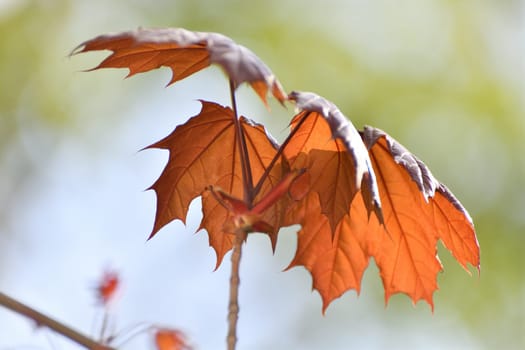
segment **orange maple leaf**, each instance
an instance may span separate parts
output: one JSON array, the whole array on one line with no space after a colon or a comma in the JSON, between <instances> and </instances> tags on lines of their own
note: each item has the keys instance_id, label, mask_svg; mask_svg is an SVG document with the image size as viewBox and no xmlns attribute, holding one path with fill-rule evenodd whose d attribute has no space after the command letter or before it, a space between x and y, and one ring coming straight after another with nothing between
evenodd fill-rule
<instances>
[{"instance_id":1,"label":"orange maple leaf","mask_svg":"<svg viewBox=\"0 0 525 350\"><path fill-rule=\"evenodd\" d=\"M294 258L288 268L303 265L312 275L314 288L319 291L322 299L324 312L332 300L340 296L350 288L359 292L362 276L369 262L368 236L373 234L372 230L378 230L383 218L379 194L371 161L366 147L357 131L346 119L334 104L312 93L293 92L290 97L303 110L294 117L291 123L293 136L283 150L292 168L299 167L306 168L305 180L297 185L303 187L300 192L308 192L289 208L287 216L290 221L285 224L301 223L301 229L298 233L298 247ZM370 216L370 211L376 214Z\"/></svg>"},{"instance_id":2,"label":"orange maple leaf","mask_svg":"<svg viewBox=\"0 0 525 350\"><path fill-rule=\"evenodd\" d=\"M370 241L370 254L374 256L382 277L386 300L394 293L403 292L409 295L414 303L421 299L426 300L433 309L432 293L437 289L437 274L442 268L437 253L437 241L441 239L454 256L466 270L468 262L479 269L479 247L472 222L467 212L447 188L436 180L426 165L390 136L378 129L367 127L363 133L363 138L370 150L371 157L377 176L385 220L385 230Z\"/></svg>"},{"instance_id":3,"label":"orange maple leaf","mask_svg":"<svg viewBox=\"0 0 525 350\"><path fill-rule=\"evenodd\" d=\"M350 289L360 291L360 281L370 257L374 257L380 271L384 286L386 301L394 293L403 292L409 295L415 303L422 298L433 307L432 294L437 288L436 275L443 268L437 257L437 242L440 238L464 268L468 263L479 267L479 248L470 216L448 189L437 181L425 165L401 145L380 130L368 127L362 132L364 143L369 150L372 168L377 177L378 191L382 204L381 215L369 217L363 200L355 195L350 199L351 207L335 219L335 229L330 221L333 210L326 211L323 201L323 189L333 195L327 199L335 202L337 191L359 193L346 178L353 178L353 167L343 166L350 156L346 149L334 135L328 120L319 113L312 115L301 111L293 120L291 126L292 130L299 128L284 153L290 158L292 168L297 165L305 166L310 177L308 195L293 205L287 214L291 222L300 222L302 227L298 234L298 246L296 254L289 267L303 265L312 273L314 287L321 294L324 311L331 301ZM343 197L342 203L345 209L348 198Z\"/></svg>"},{"instance_id":4,"label":"orange maple leaf","mask_svg":"<svg viewBox=\"0 0 525 350\"><path fill-rule=\"evenodd\" d=\"M202 195L202 205L203 217L200 227L206 229L209 235L211 245L217 253L217 267L225 254L232 246L233 232L224 232L224 224L229 216L228 210L222 206L205 189L211 186L218 186L231 195L237 197L243 197L243 190L239 150L236 142L234 116L231 109L214 103L202 101L202 111L178 127L168 137L148 147L170 150L170 154L168 162L160 177L151 188L157 193L157 209L154 227L150 237L154 235L166 224L176 219L185 220L189 205L194 198ZM261 177L277 152L277 146L260 125L241 117L240 122L247 140L247 149L251 159L250 168L255 182ZM275 245L281 218L279 207L274 208L264 213L263 218L271 224L270 238ZM262 186L261 196L277 184L281 177L282 168L275 166Z\"/></svg>"}]
</instances>

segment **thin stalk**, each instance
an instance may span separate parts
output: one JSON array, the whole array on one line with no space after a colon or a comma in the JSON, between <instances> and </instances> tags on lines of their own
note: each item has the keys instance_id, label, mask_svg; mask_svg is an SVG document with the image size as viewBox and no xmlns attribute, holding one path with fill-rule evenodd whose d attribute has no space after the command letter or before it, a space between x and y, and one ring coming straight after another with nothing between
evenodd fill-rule
<instances>
[{"instance_id":1,"label":"thin stalk","mask_svg":"<svg viewBox=\"0 0 525 350\"><path fill-rule=\"evenodd\" d=\"M237 325L239 312L238 295L240 280L239 270L243 243L246 238L247 233L241 229L237 229L235 235L232 251L231 260L230 292L229 296L228 319L227 350L235 350L237 339Z\"/></svg>"},{"instance_id":2,"label":"thin stalk","mask_svg":"<svg viewBox=\"0 0 525 350\"><path fill-rule=\"evenodd\" d=\"M102 323L101 327L100 332L99 338L101 342L104 342L105 340L105 335L108 327L109 317L109 312L107 308L108 307L104 307L104 311Z\"/></svg>"},{"instance_id":3,"label":"thin stalk","mask_svg":"<svg viewBox=\"0 0 525 350\"><path fill-rule=\"evenodd\" d=\"M244 133L239 120L235 95L235 82L230 78L230 91L232 108L234 113L234 120L236 131L236 135L237 141L240 151L240 158L242 170L242 179L244 191L243 199L250 208L254 199L253 192L253 182L248 152Z\"/></svg>"},{"instance_id":4,"label":"thin stalk","mask_svg":"<svg viewBox=\"0 0 525 350\"><path fill-rule=\"evenodd\" d=\"M232 249L231 263L230 290L228 313L228 323L227 346L227 350L235 350L237 339L237 325L239 314L238 296L240 280L239 270L242 248L242 244L246 238L247 234L243 229L237 229L235 233L235 237ZM234 122L236 130L236 136L237 144L240 150L240 159L242 171L243 192L243 198L249 210L253 205L253 181L249 157L244 133L239 119L235 95L235 82L231 78L229 82L232 108L234 115Z\"/></svg>"},{"instance_id":5,"label":"thin stalk","mask_svg":"<svg viewBox=\"0 0 525 350\"><path fill-rule=\"evenodd\" d=\"M137 324L126 328L119 331L119 333L111 337L111 341L117 348L121 348L125 344L131 341L138 336L145 333L155 329L155 326L147 323L140 323L142 324Z\"/></svg>"},{"instance_id":6,"label":"thin stalk","mask_svg":"<svg viewBox=\"0 0 525 350\"><path fill-rule=\"evenodd\" d=\"M273 168L277 161L281 156L285 148L302 125L308 116L309 116L310 112L308 112L297 124L295 128L293 129L279 148L276 154L266 169L256 185L253 190L253 199L257 196L261 189L264 182Z\"/></svg>"},{"instance_id":7,"label":"thin stalk","mask_svg":"<svg viewBox=\"0 0 525 350\"><path fill-rule=\"evenodd\" d=\"M117 350L113 348L100 343L92 339L64 324L43 314L28 306L16 300L1 292L0 293L0 305L1 305L17 313L25 316L33 320L37 325L46 327L88 349L93 350Z\"/></svg>"}]
</instances>

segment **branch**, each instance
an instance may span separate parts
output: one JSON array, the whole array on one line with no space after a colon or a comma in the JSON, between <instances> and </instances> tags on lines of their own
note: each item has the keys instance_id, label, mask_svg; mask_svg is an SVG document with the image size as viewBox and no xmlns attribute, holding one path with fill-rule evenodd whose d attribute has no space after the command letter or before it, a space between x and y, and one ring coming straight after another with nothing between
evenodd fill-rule
<instances>
[{"instance_id":1,"label":"branch","mask_svg":"<svg viewBox=\"0 0 525 350\"><path fill-rule=\"evenodd\" d=\"M246 238L247 233L240 228L236 230L231 259L232 264L231 268L230 285L230 291L228 311L228 324L227 347L228 350L234 350L236 346L237 338L236 334L239 311L238 298L238 293L240 281L240 276L239 271L242 248L242 244Z\"/></svg>"},{"instance_id":2,"label":"branch","mask_svg":"<svg viewBox=\"0 0 525 350\"><path fill-rule=\"evenodd\" d=\"M88 337L66 325L41 313L30 307L16 300L1 292L0 293L0 305L1 305L12 311L25 316L33 320L37 325L46 327L88 349L93 350L117 350L113 348L100 343Z\"/></svg>"}]
</instances>

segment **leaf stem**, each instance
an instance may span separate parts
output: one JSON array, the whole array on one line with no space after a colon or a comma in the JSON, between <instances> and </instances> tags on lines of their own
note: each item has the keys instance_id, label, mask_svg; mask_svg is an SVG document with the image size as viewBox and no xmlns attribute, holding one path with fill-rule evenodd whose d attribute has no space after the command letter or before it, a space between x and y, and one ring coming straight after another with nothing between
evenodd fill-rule
<instances>
[{"instance_id":1,"label":"leaf stem","mask_svg":"<svg viewBox=\"0 0 525 350\"><path fill-rule=\"evenodd\" d=\"M52 318L41 313L1 292L0 293L0 305L1 305L15 312L31 319L35 322L37 326L44 326L88 349L93 350L117 350L113 348L100 343L92 339L64 324Z\"/></svg>"},{"instance_id":2,"label":"leaf stem","mask_svg":"<svg viewBox=\"0 0 525 350\"><path fill-rule=\"evenodd\" d=\"M231 262L230 290L228 312L228 323L227 346L227 350L235 350L237 339L237 324L239 312L238 295L240 280L240 276L239 272L242 249L242 245L246 238L247 233L242 229L238 228L236 231L232 251Z\"/></svg>"},{"instance_id":3,"label":"leaf stem","mask_svg":"<svg viewBox=\"0 0 525 350\"><path fill-rule=\"evenodd\" d=\"M236 131L236 136L238 145L240 149L240 158L242 170L243 182L244 193L243 198L249 208L251 208L254 196L253 195L253 182L250 163L246 142L244 133L241 124L239 120L236 101L235 94L235 82L230 78L230 91L232 108L234 113L234 120Z\"/></svg>"},{"instance_id":4,"label":"leaf stem","mask_svg":"<svg viewBox=\"0 0 525 350\"><path fill-rule=\"evenodd\" d=\"M107 331L109 319L109 312L107 308L107 306L105 306L104 309L104 311L102 323L100 331L99 340L102 342L106 341L105 340L105 335Z\"/></svg>"},{"instance_id":5,"label":"leaf stem","mask_svg":"<svg viewBox=\"0 0 525 350\"><path fill-rule=\"evenodd\" d=\"M308 116L309 116L310 112L307 112L301 119L297 124L295 128L291 131L283 143L282 143L274 157L266 169L256 185L253 190L253 197L256 197L260 191L264 182L273 168L277 161L281 156L285 148L297 132Z\"/></svg>"}]
</instances>

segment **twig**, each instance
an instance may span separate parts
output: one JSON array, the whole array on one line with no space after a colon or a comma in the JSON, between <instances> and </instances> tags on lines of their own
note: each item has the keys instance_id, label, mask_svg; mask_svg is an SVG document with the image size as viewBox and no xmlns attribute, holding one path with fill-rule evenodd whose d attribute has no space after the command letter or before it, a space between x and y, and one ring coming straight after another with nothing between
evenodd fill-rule
<instances>
[{"instance_id":1,"label":"twig","mask_svg":"<svg viewBox=\"0 0 525 350\"><path fill-rule=\"evenodd\" d=\"M33 320L37 325L46 327L88 349L93 350L117 350L113 348L100 343L62 323L45 315L26 305L16 300L1 292L0 293L0 305L1 305L17 313L25 316Z\"/></svg>"},{"instance_id":2,"label":"twig","mask_svg":"<svg viewBox=\"0 0 525 350\"><path fill-rule=\"evenodd\" d=\"M109 319L109 312L106 305L104 308L104 311L103 318L100 330L99 340L102 342L106 341L105 340L105 335L107 331Z\"/></svg>"},{"instance_id":3,"label":"twig","mask_svg":"<svg viewBox=\"0 0 525 350\"><path fill-rule=\"evenodd\" d=\"M236 230L231 259L230 293L229 297L228 316L228 324L227 347L228 350L235 350L237 340L236 331L239 312L238 295L240 280L239 270L242 250L242 245L246 238L246 232L240 228Z\"/></svg>"},{"instance_id":4,"label":"twig","mask_svg":"<svg viewBox=\"0 0 525 350\"><path fill-rule=\"evenodd\" d=\"M235 237L232 249L231 263L230 290L228 313L228 323L227 346L227 350L235 350L237 339L236 331L239 312L238 298L239 284L240 284L239 271L242 247L242 244L246 238L247 234L243 229L238 228L235 233ZM244 133L239 119L235 95L235 82L230 78L229 85L231 97L231 102L234 115L235 132L236 136L236 141L240 151L240 159L242 171L243 192L243 199L250 210L253 205L254 194L253 189L253 181L249 156Z\"/></svg>"},{"instance_id":5,"label":"twig","mask_svg":"<svg viewBox=\"0 0 525 350\"><path fill-rule=\"evenodd\" d=\"M155 326L148 323L140 323L128 327L124 329L119 330L118 333L108 338L108 342L112 343L115 347L120 348L125 344L131 341L138 336L142 334L150 331L156 328Z\"/></svg>"}]
</instances>

